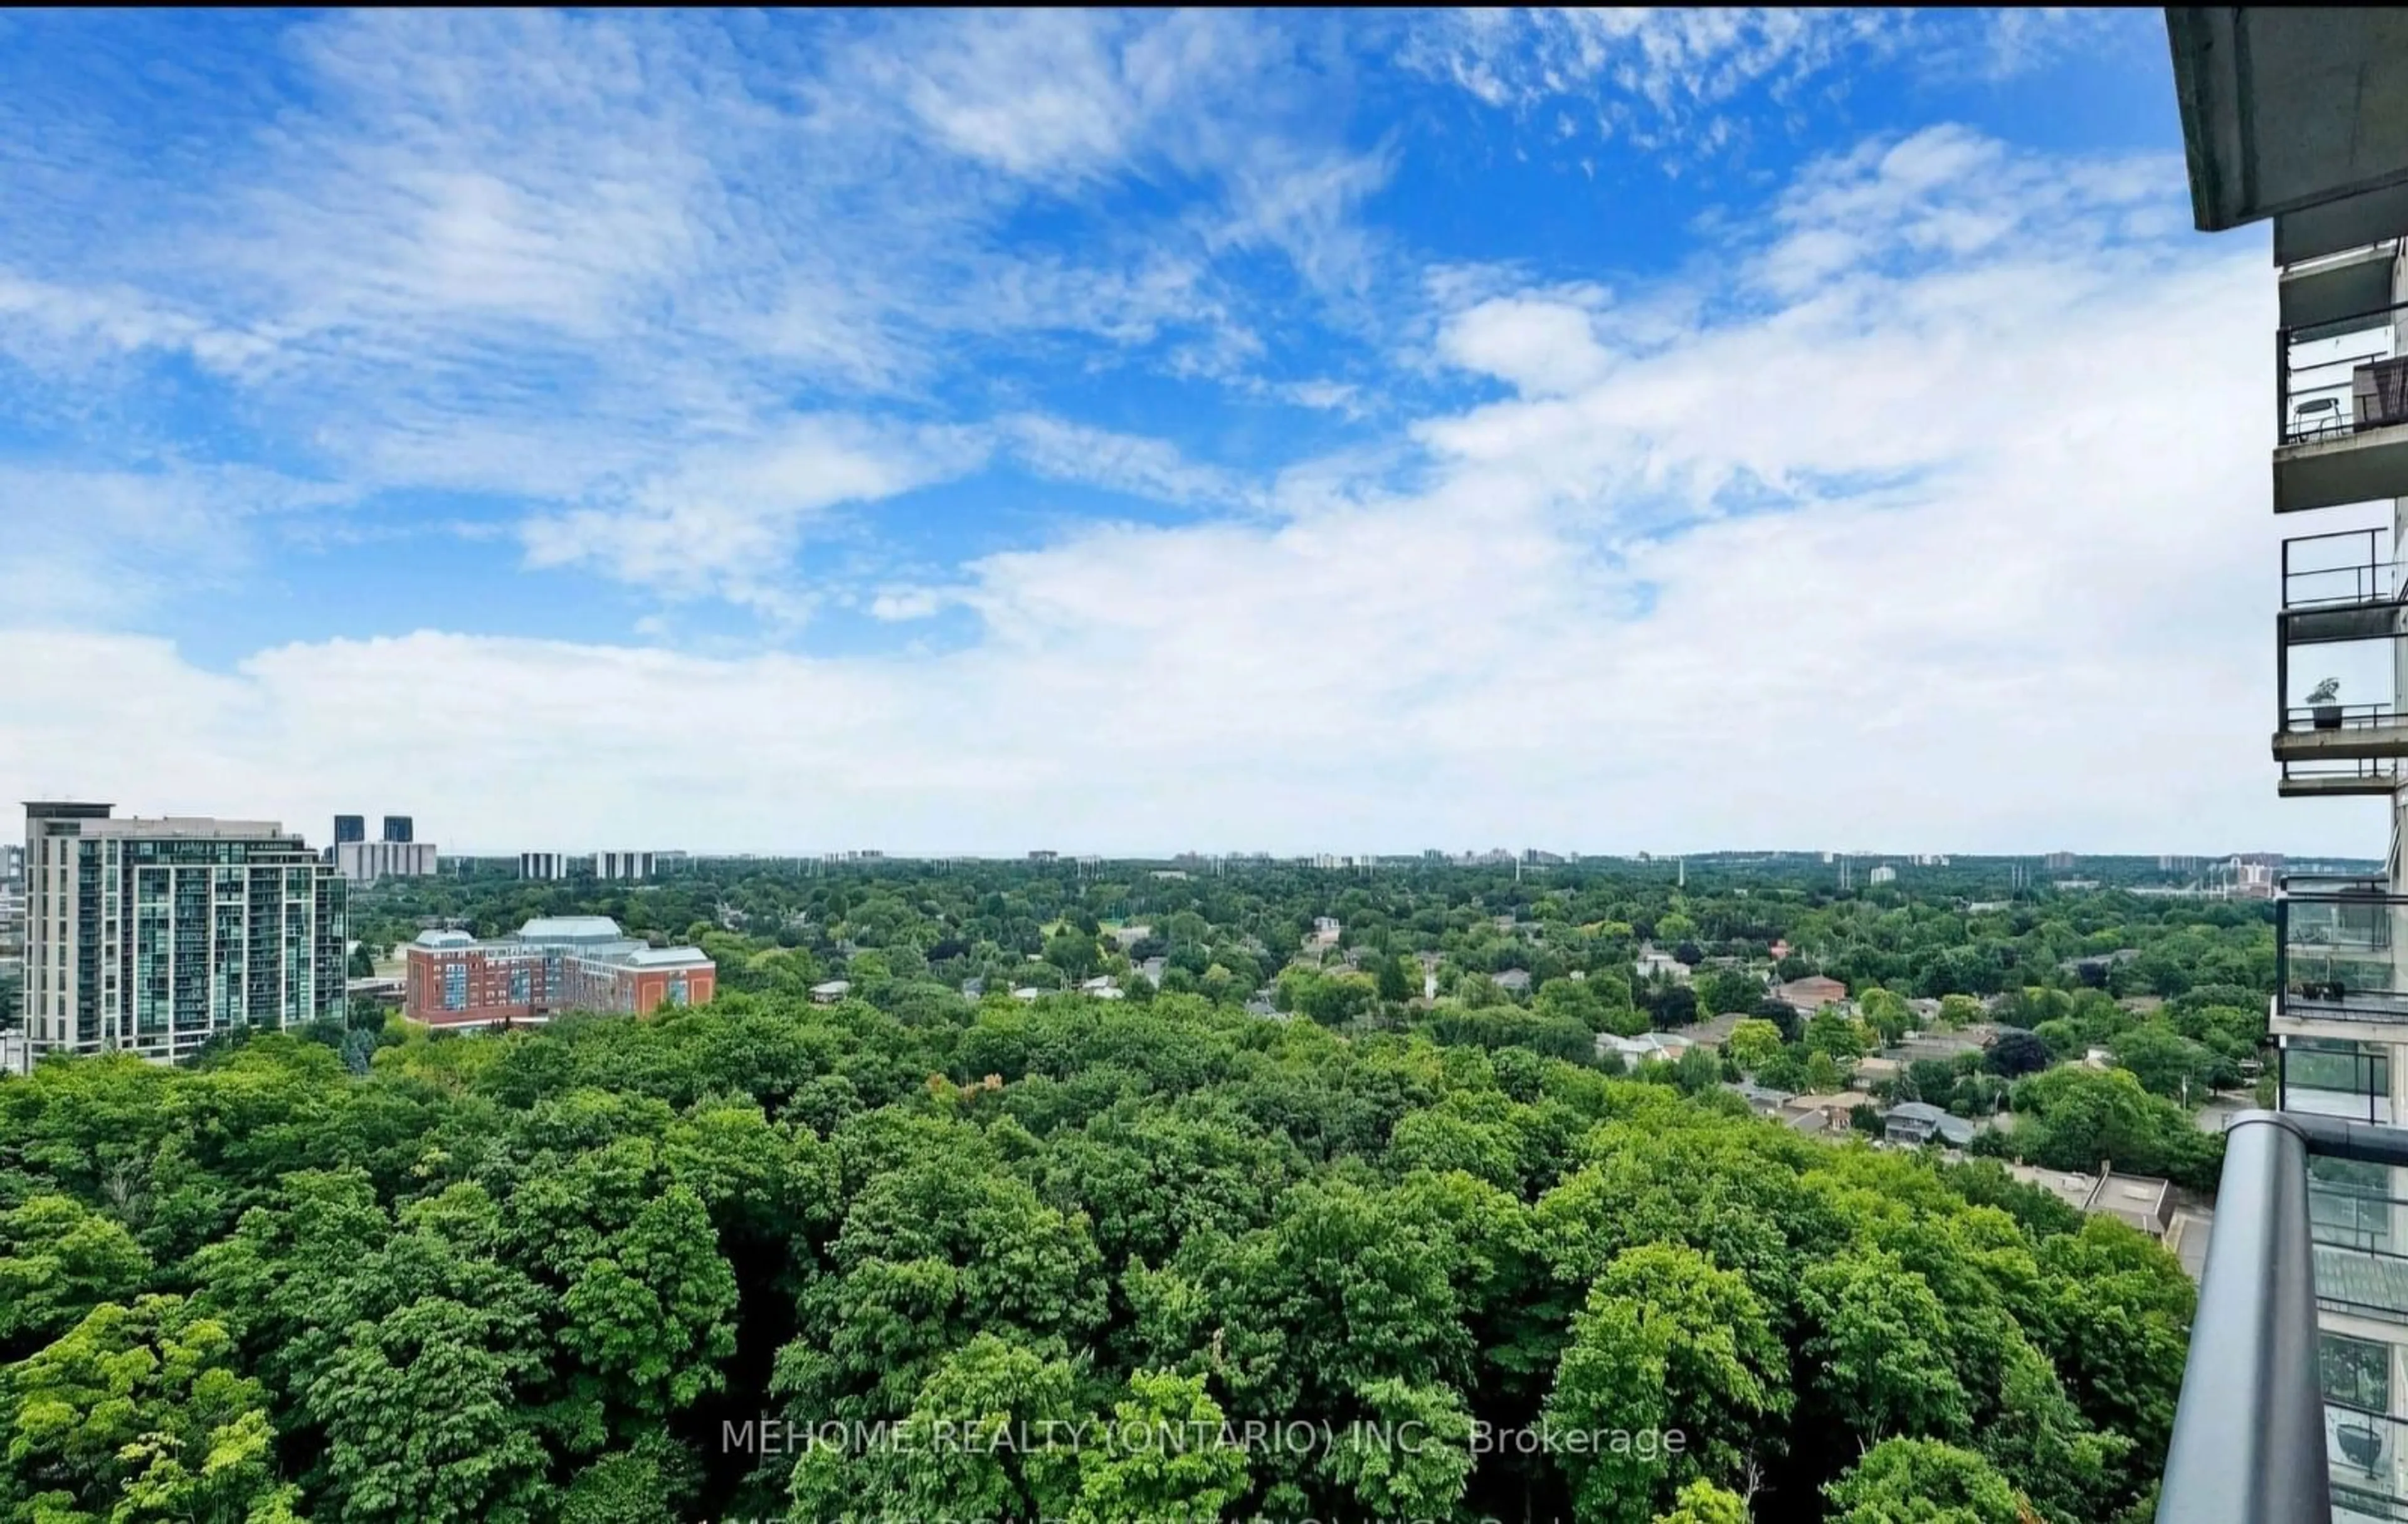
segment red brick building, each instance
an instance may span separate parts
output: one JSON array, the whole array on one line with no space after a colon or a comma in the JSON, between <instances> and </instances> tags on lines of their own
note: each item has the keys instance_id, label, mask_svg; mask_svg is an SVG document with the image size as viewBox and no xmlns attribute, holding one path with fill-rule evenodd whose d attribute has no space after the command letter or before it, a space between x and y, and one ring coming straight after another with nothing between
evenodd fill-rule
<instances>
[{"instance_id":1,"label":"red brick building","mask_svg":"<svg viewBox=\"0 0 2408 1524\"><path fill-rule=\"evenodd\" d=\"M715 991L715 962L691 947L657 948L625 936L614 921L599 917L563 917L530 919L514 937L480 942L462 932L426 932L406 948L406 1014L411 1019L440 1027L480 1027L543 1022L556 1013L582 1011L639 1015L670 1006L708 1004Z\"/></svg>"}]
</instances>

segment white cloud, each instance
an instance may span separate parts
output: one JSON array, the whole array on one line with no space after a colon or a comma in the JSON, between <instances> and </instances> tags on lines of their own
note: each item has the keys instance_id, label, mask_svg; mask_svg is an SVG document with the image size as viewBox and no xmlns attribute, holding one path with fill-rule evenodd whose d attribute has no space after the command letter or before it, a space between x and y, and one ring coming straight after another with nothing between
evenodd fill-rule
<instances>
[{"instance_id":1,"label":"white cloud","mask_svg":"<svg viewBox=\"0 0 2408 1524\"><path fill-rule=\"evenodd\" d=\"M894 588L881 592L872 599L868 610L872 617L882 621L906 622L930 618L956 601L958 595L939 588Z\"/></svg>"},{"instance_id":2,"label":"white cloud","mask_svg":"<svg viewBox=\"0 0 2408 1524\"><path fill-rule=\"evenodd\" d=\"M1587 309L1561 301L1494 297L1453 317L1441 332L1438 349L1444 359L1465 368L1484 372L1510 382L1526 395L1558 395L1576 392L1600 378L1612 358L1595 339Z\"/></svg>"},{"instance_id":3,"label":"white cloud","mask_svg":"<svg viewBox=\"0 0 2408 1524\"><path fill-rule=\"evenodd\" d=\"M2124 164L2055 164L1949 135L1849 154L1813 173L1712 288L1628 294L1482 289L1448 332L1449 353L1522 386L1514 397L1422 420L1423 476L1400 489L1383 465L1297 472L1272 513L1159 527L1111 524L975 562L949 587L886 586L868 610L898 622L958 605L982 621L981 639L937 654L707 657L437 634L271 650L225 677L190 670L154 642L22 631L0 636L0 713L25 717L0 733L0 787L33 788L63 747L89 761L74 786L159 808L260 810L311 821L346 797L405 798L447 843L495 849L645 838L700 848L873 845L895 850L1409 847L1502 840L1605 849L1879 841L1905 849L2354 849L2381 839L2378 811L2279 805L2265 758L2264 581L2279 530L2263 509L2266 274L2248 251L2081 235L2182 188ZM143 691L195 735L171 765L127 741L150 707L85 711L52 701L60 670L108 691ZM1808 239L1856 228L1870 235L1811 288L1774 278ZM416 704L357 705L359 692L441 694L439 735ZM1971 183L1915 167L1967 151L1984 167ZM1569 369L1545 363L1547 323L1563 325Z\"/></svg>"},{"instance_id":4,"label":"white cloud","mask_svg":"<svg viewBox=\"0 0 2408 1524\"><path fill-rule=\"evenodd\" d=\"M772 611L794 611L802 598L791 567L808 525L838 505L875 502L959 474L979 464L984 453L979 440L958 430L885 431L854 418L810 417L792 420L767 437L695 450L670 471L628 483L607 502L531 519L521 530L530 565L538 567L585 565L678 598L716 594Z\"/></svg>"}]
</instances>

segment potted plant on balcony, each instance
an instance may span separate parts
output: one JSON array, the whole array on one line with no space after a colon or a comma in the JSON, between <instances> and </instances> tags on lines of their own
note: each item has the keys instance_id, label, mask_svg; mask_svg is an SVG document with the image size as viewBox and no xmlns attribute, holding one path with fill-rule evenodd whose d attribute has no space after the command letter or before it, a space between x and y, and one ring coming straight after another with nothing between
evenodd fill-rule
<instances>
[{"instance_id":1,"label":"potted plant on balcony","mask_svg":"<svg viewBox=\"0 0 2408 1524\"><path fill-rule=\"evenodd\" d=\"M2337 700L2339 686L2337 678L2326 677L2307 696L2307 704L2312 708L2314 728L2320 731L2340 729L2343 709Z\"/></svg>"}]
</instances>

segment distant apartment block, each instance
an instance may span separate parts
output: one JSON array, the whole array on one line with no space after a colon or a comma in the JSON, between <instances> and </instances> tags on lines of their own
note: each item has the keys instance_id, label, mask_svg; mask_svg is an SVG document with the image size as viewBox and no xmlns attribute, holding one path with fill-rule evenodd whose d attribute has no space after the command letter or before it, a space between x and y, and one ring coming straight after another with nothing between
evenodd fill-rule
<instances>
[{"instance_id":1,"label":"distant apartment block","mask_svg":"<svg viewBox=\"0 0 2408 1524\"><path fill-rule=\"evenodd\" d=\"M405 1012L410 1019L438 1027L466 1028L542 1022L558 1014L575 1011L639 1015L662 1007L706 1004L715 992L715 961L693 947L656 948L625 935L614 920L595 915L531 919L515 936L480 941L461 931L427 931L407 947Z\"/></svg>"},{"instance_id":2,"label":"distant apartment block","mask_svg":"<svg viewBox=\"0 0 2408 1524\"><path fill-rule=\"evenodd\" d=\"M189 1056L215 1034L238 1028L276 1028L345 1015L346 885L302 840L277 823L189 818L113 819L109 805L65 802L27 803L27 925L24 991L27 1061L49 1052L130 1051L161 1062Z\"/></svg>"},{"instance_id":3,"label":"distant apartment block","mask_svg":"<svg viewBox=\"0 0 2408 1524\"><path fill-rule=\"evenodd\" d=\"M372 883L383 878L434 876L437 871L437 849L433 845L415 842L413 817L391 815L382 818L380 838L371 842L366 836L366 816L347 814L333 817L334 837L324 852L324 861L333 865L346 881L355 884Z\"/></svg>"},{"instance_id":4,"label":"distant apartment block","mask_svg":"<svg viewBox=\"0 0 2408 1524\"><path fill-rule=\"evenodd\" d=\"M647 851L604 851L594 854L595 876L606 880L650 880L656 873L655 853Z\"/></svg>"},{"instance_id":5,"label":"distant apartment block","mask_svg":"<svg viewBox=\"0 0 2408 1524\"><path fill-rule=\"evenodd\" d=\"M437 871L437 847L432 843L355 841L337 845L334 850L334 866L342 878L351 884L372 883L384 878L434 876Z\"/></svg>"},{"instance_id":6,"label":"distant apartment block","mask_svg":"<svg viewBox=\"0 0 2408 1524\"><path fill-rule=\"evenodd\" d=\"M13 1022L20 1010L26 923L22 847L0 844L0 1022Z\"/></svg>"},{"instance_id":7,"label":"distant apartment block","mask_svg":"<svg viewBox=\"0 0 2408 1524\"><path fill-rule=\"evenodd\" d=\"M521 879L548 881L565 879L567 876L567 857L556 852L521 852L518 859L518 875Z\"/></svg>"},{"instance_id":8,"label":"distant apartment block","mask_svg":"<svg viewBox=\"0 0 2408 1524\"><path fill-rule=\"evenodd\" d=\"M24 935L25 849L13 844L0 845L0 959L22 954Z\"/></svg>"}]
</instances>

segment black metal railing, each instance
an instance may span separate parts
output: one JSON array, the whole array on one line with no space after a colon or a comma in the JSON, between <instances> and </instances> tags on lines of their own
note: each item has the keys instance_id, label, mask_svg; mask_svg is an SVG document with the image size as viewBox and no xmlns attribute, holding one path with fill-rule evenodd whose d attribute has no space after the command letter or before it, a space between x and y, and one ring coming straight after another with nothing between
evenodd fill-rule
<instances>
[{"instance_id":1,"label":"black metal railing","mask_svg":"<svg viewBox=\"0 0 2408 1524\"><path fill-rule=\"evenodd\" d=\"M2287 538L2282 544L2283 607L2286 611L2396 600L2408 593L2408 583L2401 577L2402 563L2384 558L2387 530L2372 528Z\"/></svg>"},{"instance_id":2,"label":"black metal railing","mask_svg":"<svg viewBox=\"0 0 2408 1524\"><path fill-rule=\"evenodd\" d=\"M2408 356L2400 355L2394 329L2408 314L2408 303L2398 303L2312 324L2277 330L2278 438L2283 445L2312 443L2408 421Z\"/></svg>"},{"instance_id":3,"label":"black metal railing","mask_svg":"<svg viewBox=\"0 0 2408 1524\"><path fill-rule=\"evenodd\" d=\"M2344 732L2408 725L2408 711L2392 703L2350 705L2288 705L2281 711L2285 732Z\"/></svg>"},{"instance_id":4,"label":"black metal railing","mask_svg":"<svg viewBox=\"0 0 2408 1524\"><path fill-rule=\"evenodd\" d=\"M2345 759L2286 760L2281 765L2281 781L2286 784L2364 783L2372 789L2396 788L2401 780L2400 763L2394 759L2349 758Z\"/></svg>"}]
</instances>

